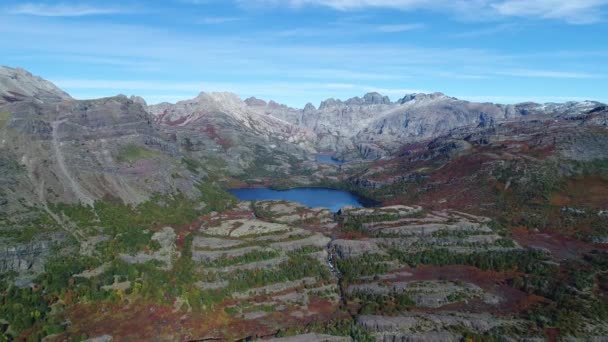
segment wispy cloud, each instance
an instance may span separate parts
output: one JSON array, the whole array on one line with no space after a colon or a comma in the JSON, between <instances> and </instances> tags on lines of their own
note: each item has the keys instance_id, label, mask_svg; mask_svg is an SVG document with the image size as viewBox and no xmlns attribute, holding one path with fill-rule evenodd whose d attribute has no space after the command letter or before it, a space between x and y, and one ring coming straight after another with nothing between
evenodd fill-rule
<instances>
[{"instance_id":1,"label":"wispy cloud","mask_svg":"<svg viewBox=\"0 0 608 342\"><path fill-rule=\"evenodd\" d=\"M250 3L256 3L268 6L285 5L296 8L308 5L324 6L344 11L349 10L353 10L370 7L379 7L400 9L405 10L410 9L434 7L444 5L451 3L464 3L467 1L457 0L450 1L446 0L252 0L236 0L236 2L241 4Z\"/></svg>"},{"instance_id":2,"label":"wispy cloud","mask_svg":"<svg viewBox=\"0 0 608 342\"><path fill-rule=\"evenodd\" d=\"M192 92L207 91L222 91L226 90L230 91L248 89L291 89L304 90L327 89L359 89L372 91L381 90L388 90L385 88L379 88L368 85L349 83L298 82L300 83L286 82L238 82L240 83L207 81L201 82L169 82L158 80L117 80L107 79L101 80L79 79L54 79L53 82L60 87L81 89L114 90L120 89L129 90L150 90L171 92L180 91ZM393 89L386 92L393 92L398 90ZM398 92L403 92L399 88Z\"/></svg>"},{"instance_id":3,"label":"wispy cloud","mask_svg":"<svg viewBox=\"0 0 608 342\"><path fill-rule=\"evenodd\" d=\"M420 93L429 93L432 91L416 89L407 88L409 89L401 88L392 88L374 87L366 86L361 88L366 92L377 92L381 94L386 95L393 97L402 97L407 94Z\"/></svg>"},{"instance_id":4,"label":"wispy cloud","mask_svg":"<svg viewBox=\"0 0 608 342\"><path fill-rule=\"evenodd\" d=\"M377 26L377 31L381 32L392 33L402 32L416 30L421 29L425 27L425 25L421 24L397 24L395 25L382 25L378 27Z\"/></svg>"},{"instance_id":5,"label":"wispy cloud","mask_svg":"<svg viewBox=\"0 0 608 342\"><path fill-rule=\"evenodd\" d=\"M527 102L545 103L549 103L553 102L560 103L571 101L578 101L595 100L593 99L584 97L576 96L539 96L529 95L515 96L493 95L455 95L457 98L470 101L481 102L489 102L507 104L511 104Z\"/></svg>"},{"instance_id":6,"label":"wispy cloud","mask_svg":"<svg viewBox=\"0 0 608 342\"><path fill-rule=\"evenodd\" d=\"M198 21L200 24L211 25L221 24L238 21L242 20L242 18L238 17L204 17Z\"/></svg>"},{"instance_id":7,"label":"wispy cloud","mask_svg":"<svg viewBox=\"0 0 608 342\"><path fill-rule=\"evenodd\" d=\"M35 16L54 17L74 17L100 15L120 14L129 12L128 9L115 7L104 7L82 4L66 4L68 3L52 4L25 3L9 8L7 12L11 14Z\"/></svg>"},{"instance_id":8,"label":"wispy cloud","mask_svg":"<svg viewBox=\"0 0 608 342\"><path fill-rule=\"evenodd\" d=\"M482 80L486 79L491 78L491 76L483 74L465 73L461 73L446 71L442 71L437 73L437 76L444 78L452 79L471 80Z\"/></svg>"},{"instance_id":9,"label":"wispy cloud","mask_svg":"<svg viewBox=\"0 0 608 342\"><path fill-rule=\"evenodd\" d=\"M423 9L455 13L463 17L471 17L470 13L475 13L476 17L511 16L562 20L569 23L578 24L588 24L598 22L601 18L601 9L608 4L608 0L468 0L234 0L239 4L247 6L255 5L259 7L278 6L288 6L294 8L299 8L305 6L322 6L341 11L348 11L361 10L367 8L388 8L406 11Z\"/></svg>"},{"instance_id":10,"label":"wispy cloud","mask_svg":"<svg viewBox=\"0 0 608 342\"><path fill-rule=\"evenodd\" d=\"M282 37L310 37L319 36L323 37L334 36L373 35L405 32L423 29L425 25L420 23L387 25L359 24L336 22L323 27L303 27L288 29L276 32L269 32L269 35L276 35Z\"/></svg>"},{"instance_id":11,"label":"wispy cloud","mask_svg":"<svg viewBox=\"0 0 608 342\"><path fill-rule=\"evenodd\" d=\"M122 80L54 79L53 82L60 87L68 90L75 98L94 98L108 96L119 93L128 93L141 94L145 92L144 98L151 104L167 101L172 102L192 98L202 91L229 91L239 94L242 98L253 95L270 99L277 99L277 90L289 93L289 95L318 97L320 91L327 97L334 97L345 98L353 94L361 95L368 92L376 92L395 97L400 97L410 93L418 93L427 91L416 89L388 88L376 87L370 85L350 83L294 82L178 82L167 82L155 80L126 81Z\"/></svg>"},{"instance_id":12,"label":"wispy cloud","mask_svg":"<svg viewBox=\"0 0 608 342\"><path fill-rule=\"evenodd\" d=\"M499 14L510 16L517 16L536 17L565 20L570 23L577 24L587 24L597 22L601 17L601 8L608 4L608 0L537 0L533 1L527 0L506 0L491 5Z\"/></svg>"},{"instance_id":13,"label":"wispy cloud","mask_svg":"<svg viewBox=\"0 0 608 342\"><path fill-rule=\"evenodd\" d=\"M604 78L604 76L595 74L579 72L560 71L550 70L540 70L519 69L509 70L499 71L493 72L498 75L521 77L538 78L572 79L593 79Z\"/></svg>"},{"instance_id":14,"label":"wispy cloud","mask_svg":"<svg viewBox=\"0 0 608 342\"><path fill-rule=\"evenodd\" d=\"M522 29L522 24L516 25L512 23L505 23L507 24L502 24L485 27L467 31L454 33L450 36L457 38L474 38L486 36L491 36L503 33L508 33L515 32Z\"/></svg>"},{"instance_id":15,"label":"wispy cloud","mask_svg":"<svg viewBox=\"0 0 608 342\"><path fill-rule=\"evenodd\" d=\"M142 95L152 103L158 98L179 99L194 97L201 90L224 90L233 91L243 97L254 96L272 99L295 106L329 97L346 98L373 91L399 97L414 89L439 90L451 95L457 93L479 94L488 89L507 95L531 94L529 99L544 95L589 95L605 93L604 79L608 72L604 59L608 54L602 46L586 45L572 47L566 44L555 45L555 49L533 46L528 50L499 42L488 45L467 44L471 48L460 48L461 44L433 43L433 31L421 39L378 39L374 36L356 36L352 39L342 39L351 27L374 31L380 25L398 24L399 17L376 24L371 20L335 28L333 35L312 39L286 39L270 34L273 25L256 27L249 32L215 33L205 30L186 31L182 28L151 26L147 23L118 24L99 20L67 20L22 16L3 16L0 22L0 34L3 38L3 63L25 67L57 82L76 97L95 97L122 93ZM317 25L312 24L301 29L317 29ZM107 75L108 80L96 81L101 75Z\"/></svg>"}]
</instances>

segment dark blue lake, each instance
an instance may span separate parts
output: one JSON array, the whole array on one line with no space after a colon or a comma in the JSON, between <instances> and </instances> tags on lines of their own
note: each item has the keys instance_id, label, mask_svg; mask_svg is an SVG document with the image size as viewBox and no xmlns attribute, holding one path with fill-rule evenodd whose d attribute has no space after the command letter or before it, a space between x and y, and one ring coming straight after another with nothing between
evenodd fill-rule
<instances>
[{"instance_id":1,"label":"dark blue lake","mask_svg":"<svg viewBox=\"0 0 608 342\"><path fill-rule=\"evenodd\" d=\"M320 164L333 165L340 165L344 164L343 162L335 159L333 159L333 156L328 154L317 154L316 157L316 162Z\"/></svg>"},{"instance_id":2,"label":"dark blue lake","mask_svg":"<svg viewBox=\"0 0 608 342\"><path fill-rule=\"evenodd\" d=\"M266 188L256 188L252 189L240 189L228 190L240 200L246 201L259 200L281 200L297 202L312 208L329 208L332 212L336 212L340 209L345 206L363 207L363 201L357 196L346 191L321 188L298 188L287 190L283 190L279 191Z\"/></svg>"}]
</instances>

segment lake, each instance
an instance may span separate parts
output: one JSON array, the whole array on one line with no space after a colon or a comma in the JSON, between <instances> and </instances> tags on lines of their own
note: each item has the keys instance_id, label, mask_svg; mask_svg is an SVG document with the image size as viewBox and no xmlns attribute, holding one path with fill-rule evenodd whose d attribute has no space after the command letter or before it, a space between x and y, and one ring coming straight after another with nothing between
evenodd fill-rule
<instances>
[{"instance_id":1,"label":"lake","mask_svg":"<svg viewBox=\"0 0 608 342\"><path fill-rule=\"evenodd\" d=\"M287 190L274 190L266 188L249 188L245 189L234 189L229 191L239 199L244 201L261 200L281 200L297 202L312 208L329 208L332 212L336 212L345 206L364 207L364 201L357 196L346 191L321 188L298 188Z\"/></svg>"},{"instance_id":2,"label":"lake","mask_svg":"<svg viewBox=\"0 0 608 342\"><path fill-rule=\"evenodd\" d=\"M343 162L332 158L335 156L328 154L317 154L315 159L317 163L321 164L332 165L341 165L345 163Z\"/></svg>"}]
</instances>

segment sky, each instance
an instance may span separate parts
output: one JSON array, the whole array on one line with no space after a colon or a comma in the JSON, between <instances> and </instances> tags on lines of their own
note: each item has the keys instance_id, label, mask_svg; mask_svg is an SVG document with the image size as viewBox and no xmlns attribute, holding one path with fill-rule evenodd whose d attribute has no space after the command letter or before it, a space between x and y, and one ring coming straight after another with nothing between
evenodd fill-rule
<instances>
[{"instance_id":1,"label":"sky","mask_svg":"<svg viewBox=\"0 0 608 342\"><path fill-rule=\"evenodd\" d=\"M511 103L528 101L555 102L586 100L608 101L608 0L168 0L164 1L146 0L24 1L2 0L0 6L0 65L23 68L53 82L77 99L96 98L121 94L142 96L148 103L171 102L192 98L201 92L230 91L244 98L252 96L301 108L308 102L315 104L330 97L345 99L376 91L396 100L411 92L440 92L466 100Z\"/></svg>"}]
</instances>

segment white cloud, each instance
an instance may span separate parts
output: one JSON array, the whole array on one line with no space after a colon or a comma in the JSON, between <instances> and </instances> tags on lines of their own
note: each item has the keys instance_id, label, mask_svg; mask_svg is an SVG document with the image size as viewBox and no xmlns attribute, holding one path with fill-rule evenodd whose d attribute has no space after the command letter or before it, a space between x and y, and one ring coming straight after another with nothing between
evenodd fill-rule
<instances>
[{"instance_id":1,"label":"white cloud","mask_svg":"<svg viewBox=\"0 0 608 342\"><path fill-rule=\"evenodd\" d=\"M52 82L62 88L88 89L103 90L149 90L167 92L199 92L203 90L212 91L237 91L242 92L246 89L252 90L259 89L267 90L272 89L284 91L285 89L296 90L337 89L361 89L370 91L380 89L371 86L346 83L297 82L299 83L287 82L253 82L245 83L241 82L237 83L225 82L168 82L157 80L108 80L72 79L56 79Z\"/></svg>"},{"instance_id":2,"label":"white cloud","mask_svg":"<svg viewBox=\"0 0 608 342\"><path fill-rule=\"evenodd\" d=\"M234 0L240 4L246 6L257 5L257 7L281 6L288 6L294 8L299 8L305 6L322 6L341 11L349 11L370 8L385 8L409 11L413 10L424 9L453 12L460 16L471 18L473 13L475 17L506 16L525 17L562 20L574 24L587 24L596 22L601 19L601 8L608 4L608 0Z\"/></svg>"},{"instance_id":3,"label":"white cloud","mask_svg":"<svg viewBox=\"0 0 608 342\"><path fill-rule=\"evenodd\" d=\"M592 79L603 78L603 75L598 75L589 73L575 72L564 71L544 70L515 69L515 70L496 71L495 74L500 75L520 77L541 78L571 79Z\"/></svg>"},{"instance_id":4,"label":"white cloud","mask_svg":"<svg viewBox=\"0 0 608 342\"><path fill-rule=\"evenodd\" d=\"M125 13L129 11L122 8L110 7L100 7L81 4L55 4L51 5L31 3L25 3L8 9L9 14L37 16L52 17L73 17L99 15L104 15Z\"/></svg>"},{"instance_id":5,"label":"white cloud","mask_svg":"<svg viewBox=\"0 0 608 342\"><path fill-rule=\"evenodd\" d=\"M279 99L286 94L306 97L325 98L333 97L340 98L345 98L370 92L376 92L394 97L402 97L406 94L430 92L418 89L390 88L377 87L369 85L348 83L295 82L240 82L236 83L226 82L167 82L156 80L99 80L77 79L56 79L51 81L61 88L67 89L70 94L76 98L96 98L110 96L120 93L135 94L142 95L148 103L152 104L164 101L175 101L193 98L201 91L226 91L233 92L244 98L251 96L272 99Z\"/></svg>"},{"instance_id":6,"label":"white cloud","mask_svg":"<svg viewBox=\"0 0 608 342\"><path fill-rule=\"evenodd\" d=\"M469 8L480 3L485 3L486 0L235 0L236 3L246 7L263 7L286 6L294 8L298 8L311 5L329 7L341 11L356 10L373 7L382 8L389 8L403 10L409 10L425 8L434 8L438 9L442 8L459 9Z\"/></svg>"},{"instance_id":7,"label":"white cloud","mask_svg":"<svg viewBox=\"0 0 608 342\"><path fill-rule=\"evenodd\" d=\"M602 6L608 4L608 0L536 0L532 1L528 0L505 0L491 5L499 14L510 16L522 16L537 17L555 19L561 19L574 24L586 24L595 22L600 19L600 10Z\"/></svg>"},{"instance_id":8,"label":"white cloud","mask_svg":"<svg viewBox=\"0 0 608 342\"><path fill-rule=\"evenodd\" d=\"M416 89L390 88L374 87L366 86L361 88L366 92L376 92L384 95L396 97L402 97L407 94L422 93L431 93L431 91Z\"/></svg>"},{"instance_id":9,"label":"white cloud","mask_svg":"<svg viewBox=\"0 0 608 342\"><path fill-rule=\"evenodd\" d=\"M482 74L464 73L459 73L447 71L442 71L437 73L437 76L440 77L450 79L474 80L484 80L490 78L490 76Z\"/></svg>"},{"instance_id":10,"label":"white cloud","mask_svg":"<svg viewBox=\"0 0 608 342\"><path fill-rule=\"evenodd\" d=\"M531 95L523 96L514 96L492 95L453 95L460 99L477 102L489 102L505 104L512 104L528 102L544 103L548 103L552 102L561 103L571 101L579 101L594 100L589 98L573 96L529 96Z\"/></svg>"},{"instance_id":11,"label":"white cloud","mask_svg":"<svg viewBox=\"0 0 608 342\"><path fill-rule=\"evenodd\" d=\"M507 23L505 24L496 25L488 26L483 28L450 34L451 37L460 38L475 38L479 37L490 36L505 33L510 33L519 31L523 28L521 24Z\"/></svg>"},{"instance_id":12,"label":"white cloud","mask_svg":"<svg viewBox=\"0 0 608 342\"><path fill-rule=\"evenodd\" d=\"M396 25L381 25L376 29L380 32L393 33L402 32L421 29L424 28L424 24L398 24Z\"/></svg>"},{"instance_id":13,"label":"white cloud","mask_svg":"<svg viewBox=\"0 0 608 342\"><path fill-rule=\"evenodd\" d=\"M150 103L164 96L173 99L192 98L201 90L230 90L244 97L255 96L274 100L296 106L329 97L347 98L373 90L400 97L413 88L443 91L450 95L459 91L473 93L492 88L507 95L517 94L519 86L509 82L496 82L496 78L519 77L538 85L537 90L525 87L532 95L594 94L601 91L608 69L601 62L608 53L604 47L597 47L598 51L537 49L523 53L510 49L454 48L442 44L436 47L418 46L408 40L342 42L322 39L302 41L282 39L256 31L217 35L192 33L163 28L92 21L88 22L16 16L5 16L0 21L0 34L3 38L3 63L21 66L54 80L76 97L96 97L122 93L143 95ZM101 76L107 75L108 80L92 82Z\"/></svg>"},{"instance_id":14,"label":"white cloud","mask_svg":"<svg viewBox=\"0 0 608 342\"><path fill-rule=\"evenodd\" d=\"M343 36L365 35L406 32L423 29L425 25L420 23L400 24L387 24L383 25L357 24L337 22L323 27L302 27L267 33L269 35L275 35L281 37L314 37Z\"/></svg>"},{"instance_id":15,"label":"white cloud","mask_svg":"<svg viewBox=\"0 0 608 342\"><path fill-rule=\"evenodd\" d=\"M352 89L356 88L356 85L352 84L344 83L329 83L322 85L326 88L331 89Z\"/></svg>"},{"instance_id":16,"label":"white cloud","mask_svg":"<svg viewBox=\"0 0 608 342\"><path fill-rule=\"evenodd\" d=\"M225 23L238 21L242 20L242 18L236 17L206 17L199 20L199 23L208 25L221 24Z\"/></svg>"}]
</instances>

